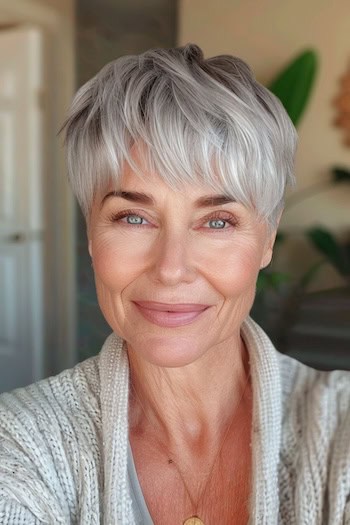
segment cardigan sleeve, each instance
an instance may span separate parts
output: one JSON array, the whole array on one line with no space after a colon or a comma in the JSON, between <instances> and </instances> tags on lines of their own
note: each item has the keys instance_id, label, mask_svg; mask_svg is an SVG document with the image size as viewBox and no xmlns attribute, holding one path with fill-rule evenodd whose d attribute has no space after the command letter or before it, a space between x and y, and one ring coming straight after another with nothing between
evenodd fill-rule
<instances>
[{"instance_id":1,"label":"cardigan sleeve","mask_svg":"<svg viewBox=\"0 0 350 525\"><path fill-rule=\"evenodd\" d=\"M336 398L336 410L333 410L337 417L337 423L333 437L330 457L328 461L329 465L329 478L328 476L329 488L330 522L333 524L350 525L350 372L336 371L332 373L333 377L332 386L337 393Z\"/></svg>"},{"instance_id":2,"label":"cardigan sleeve","mask_svg":"<svg viewBox=\"0 0 350 525\"><path fill-rule=\"evenodd\" d=\"M68 502L69 498L63 487L59 477L59 465L55 456L55 449L53 441L59 439L54 423L50 418L50 414L46 412L44 403L38 403L39 386L33 385L29 388L15 390L9 394L0 395L0 525L10 525L67 524L71 523ZM51 444L47 438L47 431L51 432L52 439ZM61 464L63 476L65 468L63 457ZM56 451L60 448L57 443Z\"/></svg>"},{"instance_id":3,"label":"cardigan sleeve","mask_svg":"<svg viewBox=\"0 0 350 525\"><path fill-rule=\"evenodd\" d=\"M330 525L350 525L350 372L341 370L325 371L314 370L286 355L280 356L282 367L282 384L284 400L283 421L283 429L280 452L279 473L280 497L280 520L282 524L297 523L320 523Z\"/></svg>"},{"instance_id":4,"label":"cardigan sleeve","mask_svg":"<svg viewBox=\"0 0 350 525\"><path fill-rule=\"evenodd\" d=\"M74 523L87 523L94 525L101 523L103 508L103 478L100 395L100 386L98 370L98 358L94 356L73 368L29 386L0 396L0 525L70 525Z\"/></svg>"}]
</instances>

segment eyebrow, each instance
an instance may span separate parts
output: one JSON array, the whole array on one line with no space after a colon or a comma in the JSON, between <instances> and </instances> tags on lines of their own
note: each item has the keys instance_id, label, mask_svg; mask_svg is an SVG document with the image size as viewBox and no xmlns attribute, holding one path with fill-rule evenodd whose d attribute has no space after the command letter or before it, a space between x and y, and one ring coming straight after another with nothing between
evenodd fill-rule
<instances>
[{"instance_id":1,"label":"eyebrow","mask_svg":"<svg viewBox=\"0 0 350 525\"><path fill-rule=\"evenodd\" d=\"M106 194L103 198L101 202L101 207L108 198L114 197L114 198L118 197L129 201L147 205L154 205L155 203L154 199L150 195L140 192L126 191L121 190L117 191L112 191ZM209 207L218 206L235 202L237 201L234 198L226 195L217 194L215 195L210 195L201 197L195 201L195 206L199 208L204 208Z\"/></svg>"}]
</instances>

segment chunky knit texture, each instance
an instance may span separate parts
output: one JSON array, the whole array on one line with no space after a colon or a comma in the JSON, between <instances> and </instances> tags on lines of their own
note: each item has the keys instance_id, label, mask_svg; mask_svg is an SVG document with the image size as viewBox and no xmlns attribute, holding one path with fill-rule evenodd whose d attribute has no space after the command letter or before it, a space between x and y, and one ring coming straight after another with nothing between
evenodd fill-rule
<instances>
[{"instance_id":1,"label":"chunky knit texture","mask_svg":"<svg viewBox=\"0 0 350 525\"><path fill-rule=\"evenodd\" d=\"M129 372L127 356L121 339L113 333L107 340L100 354L56 376L0 396L0 524L13 525L65 524L98 525L125 525L134 523L133 513L127 477L128 407ZM342 371L324 372L317 371L277 352L265 333L249 318L243 325L242 332L249 352L253 392L253 417L252 438L253 474L250 504L250 525L350 525L350 373Z\"/></svg>"}]
</instances>

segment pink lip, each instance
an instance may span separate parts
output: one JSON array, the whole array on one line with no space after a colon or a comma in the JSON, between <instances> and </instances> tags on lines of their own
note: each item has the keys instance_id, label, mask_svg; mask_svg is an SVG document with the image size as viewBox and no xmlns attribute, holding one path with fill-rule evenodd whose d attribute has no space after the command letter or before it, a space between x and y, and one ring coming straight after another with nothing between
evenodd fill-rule
<instances>
[{"instance_id":1,"label":"pink lip","mask_svg":"<svg viewBox=\"0 0 350 525\"><path fill-rule=\"evenodd\" d=\"M203 312L209 308L209 305L187 303L183 304L178 303L176 304L162 303L146 301L138 301L134 303L144 318L156 325L164 327L172 327L183 326L191 323L199 317Z\"/></svg>"},{"instance_id":2,"label":"pink lip","mask_svg":"<svg viewBox=\"0 0 350 525\"><path fill-rule=\"evenodd\" d=\"M144 308L157 311L170 312L188 312L201 311L209 307L209 305L200 304L194 303L165 303L150 301L135 301L136 304Z\"/></svg>"}]
</instances>

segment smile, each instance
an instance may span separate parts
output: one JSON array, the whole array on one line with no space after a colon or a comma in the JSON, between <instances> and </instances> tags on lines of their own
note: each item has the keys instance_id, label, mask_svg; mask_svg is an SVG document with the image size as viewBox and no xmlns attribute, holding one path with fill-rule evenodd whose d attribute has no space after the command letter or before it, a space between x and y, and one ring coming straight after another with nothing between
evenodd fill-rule
<instances>
[{"instance_id":1,"label":"smile","mask_svg":"<svg viewBox=\"0 0 350 525\"><path fill-rule=\"evenodd\" d=\"M198 319L209 307L209 305L197 304L192 304L188 303L184 304L173 304L144 301L133 302L144 318L152 323L162 327L175 327L187 325Z\"/></svg>"}]
</instances>

